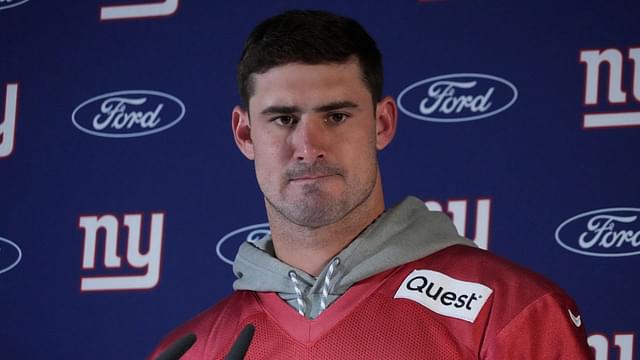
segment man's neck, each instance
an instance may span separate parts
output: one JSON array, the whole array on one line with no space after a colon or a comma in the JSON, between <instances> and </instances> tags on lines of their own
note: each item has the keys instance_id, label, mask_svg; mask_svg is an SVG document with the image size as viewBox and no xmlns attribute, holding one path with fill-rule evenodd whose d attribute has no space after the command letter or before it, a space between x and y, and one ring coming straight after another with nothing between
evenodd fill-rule
<instances>
[{"instance_id":1,"label":"man's neck","mask_svg":"<svg viewBox=\"0 0 640 360\"><path fill-rule=\"evenodd\" d=\"M280 260L292 266L302 270L313 276L318 276L327 263L337 254L346 247L370 224L384 211L384 203L381 190L377 189L370 195L372 199L368 199L359 206L355 208L342 219L335 223L317 228L310 228L297 225L288 221L274 209L267 206L267 210L276 257Z\"/></svg>"}]
</instances>

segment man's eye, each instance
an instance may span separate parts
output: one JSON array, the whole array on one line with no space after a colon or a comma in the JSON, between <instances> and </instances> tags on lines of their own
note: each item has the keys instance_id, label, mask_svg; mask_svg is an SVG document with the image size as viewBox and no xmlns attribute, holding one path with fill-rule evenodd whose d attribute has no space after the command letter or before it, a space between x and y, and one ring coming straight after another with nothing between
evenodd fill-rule
<instances>
[{"instance_id":1,"label":"man's eye","mask_svg":"<svg viewBox=\"0 0 640 360\"><path fill-rule=\"evenodd\" d=\"M296 121L294 117L292 116L286 115L282 115L284 116L279 116L273 119L272 121L281 126L290 126L295 125Z\"/></svg>"},{"instance_id":2,"label":"man's eye","mask_svg":"<svg viewBox=\"0 0 640 360\"><path fill-rule=\"evenodd\" d=\"M348 115L343 113L333 113L328 116L328 120L326 120L336 124L344 122L348 117Z\"/></svg>"}]
</instances>

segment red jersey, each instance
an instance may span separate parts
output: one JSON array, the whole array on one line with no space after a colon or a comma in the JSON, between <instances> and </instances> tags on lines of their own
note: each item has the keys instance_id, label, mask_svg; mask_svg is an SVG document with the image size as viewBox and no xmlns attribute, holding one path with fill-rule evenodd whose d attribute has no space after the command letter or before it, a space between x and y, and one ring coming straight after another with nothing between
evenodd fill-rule
<instances>
[{"instance_id":1,"label":"red jersey","mask_svg":"<svg viewBox=\"0 0 640 360\"><path fill-rule=\"evenodd\" d=\"M246 353L246 359L568 359L575 360L592 358L580 316L575 304L562 290L540 276L483 250L465 246L452 246L423 258L380 273L355 284L314 320L307 319L272 292L237 291L220 303L179 328L163 341L152 357L190 331L197 336L197 340L181 359L224 359L241 331L248 323L255 325L255 334Z\"/></svg>"}]
</instances>

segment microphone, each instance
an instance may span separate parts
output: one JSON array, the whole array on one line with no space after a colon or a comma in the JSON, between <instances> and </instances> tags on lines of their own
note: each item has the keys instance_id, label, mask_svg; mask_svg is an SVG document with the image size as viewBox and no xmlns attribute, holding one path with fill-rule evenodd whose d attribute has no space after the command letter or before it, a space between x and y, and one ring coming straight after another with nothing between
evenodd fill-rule
<instances>
[{"instance_id":1,"label":"microphone","mask_svg":"<svg viewBox=\"0 0 640 360\"><path fill-rule=\"evenodd\" d=\"M177 360L188 350L189 350L196 340L196 334L190 333L180 338L173 343L163 352L155 360Z\"/></svg>"},{"instance_id":2,"label":"microphone","mask_svg":"<svg viewBox=\"0 0 640 360\"><path fill-rule=\"evenodd\" d=\"M243 329L238 336L236 340L231 349L225 358L225 360L242 360L249 346L254 334L255 328L254 324L247 324Z\"/></svg>"}]
</instances>

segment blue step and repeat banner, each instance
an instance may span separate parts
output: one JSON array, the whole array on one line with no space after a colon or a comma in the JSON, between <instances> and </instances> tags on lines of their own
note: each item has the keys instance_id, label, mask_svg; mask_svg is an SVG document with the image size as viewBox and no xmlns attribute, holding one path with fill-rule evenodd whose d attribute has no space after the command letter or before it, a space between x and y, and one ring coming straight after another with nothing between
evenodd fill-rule
<instances>
[{"instance_id":1,"label":"blue step and repeat banner","mask_svg":"<svg viewBox=\"0 0 640 360\"><path fill-rule=\"evenodd\" d=\"M230 111L238 101L234 70L245 38L258 21L289 8L321 8L356 18L372 33L384 55L386 78L385 93L396 97L400 110L399 129L393 144L380 154L387 207L412 194L424 199L426 206L449 213L459 231L486 249L540 272L565 288L578 301L596 359L637 360L640 332L640 186L640 2L619 0L543 2L473 1L464 0L290 1L97 0L70 2L31 0L0 0L0 343L0 359L143 359L166 333L231 292L233 277L230 264L240 243L268 233L263 204L251 164L236 149L230 127Z\"/></svg>"}]
</instances>

